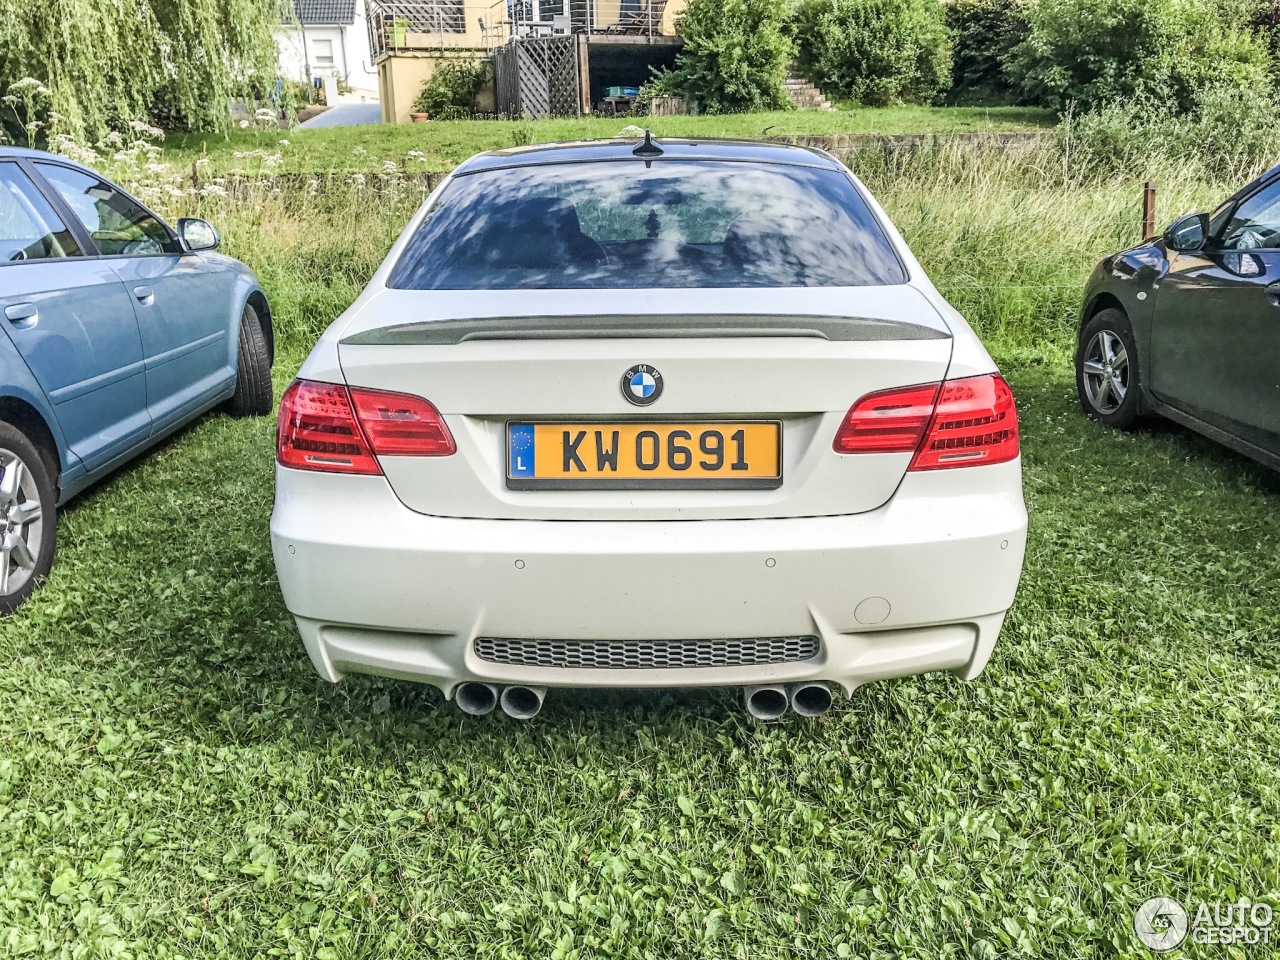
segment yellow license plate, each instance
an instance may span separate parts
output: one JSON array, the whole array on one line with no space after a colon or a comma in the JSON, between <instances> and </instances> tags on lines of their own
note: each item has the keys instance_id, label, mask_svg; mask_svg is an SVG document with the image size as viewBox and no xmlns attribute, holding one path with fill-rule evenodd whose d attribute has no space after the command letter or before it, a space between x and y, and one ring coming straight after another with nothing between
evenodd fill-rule
<instances>
[{"instance_id":1,"label":"yellow license plate","mask_svg":"<svg viewBox=\"0 0 1280 960\"><path fill-rule=\"evenodd\" d=\"M562 488L591 489L683 489L687 488L768 489L781 486L781 424L776 421L742 422L666 422L582 423L508 422L507 427L507 486L513 489Z\"/></svg>"}]
</instances>

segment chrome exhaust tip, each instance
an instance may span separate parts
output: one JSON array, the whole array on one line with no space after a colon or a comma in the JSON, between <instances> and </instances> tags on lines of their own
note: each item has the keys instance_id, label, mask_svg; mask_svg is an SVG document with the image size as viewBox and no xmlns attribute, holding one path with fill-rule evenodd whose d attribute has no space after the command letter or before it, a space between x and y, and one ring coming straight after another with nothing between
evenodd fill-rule
<instances>
[{"instance_id":1,"label":"chrome exhaust tip","mask_svg":"<svg viewBox=\"0 0 1280 960\"><path fill-rule=\"evenodd\" d=\"M499 691L495 685L480 682L470 681L459 685L455 692L455 700L457 705L464 713L474 716L483 716L492 712L498 706Z\"/></svg>"},{"instance_id":2,"label":"chrome exhaust tip","mask_svg":"<svg viewBox=\"0 0 1280 960\"><path fill-rule=\"evenodd\" d=\"M504 687L499 698L499 703L502 709L507 715L520 720L530 720L540 712L545 695L545 687L517 686Z\"/></svg>"},{"instance_id":3,"label":"chrome exhaust tip","mask_svg":"<svg viewBox=\"0 0 1280 960\"><path fill-rule=\"evenodd\" d=\"M756 720L767 721L777 720L787 711L789 704L788 692L784 687L776 685L758 685L744 688L744 697L747 710Z\"/></svg>"},{"instance_id":4,"label":"chrome exhaust tip","mask_svg":"<svg viewBox=\"0 0 1280 960\"><path fill-rule=\"evenodd\" d=\"M826 713L831 707L833 703L833 697L829 686L825 683L813 682L792 685L789 691L789 700L791 709L797 714L804 717L817 717Z\"/></svg>"}]
</instances>

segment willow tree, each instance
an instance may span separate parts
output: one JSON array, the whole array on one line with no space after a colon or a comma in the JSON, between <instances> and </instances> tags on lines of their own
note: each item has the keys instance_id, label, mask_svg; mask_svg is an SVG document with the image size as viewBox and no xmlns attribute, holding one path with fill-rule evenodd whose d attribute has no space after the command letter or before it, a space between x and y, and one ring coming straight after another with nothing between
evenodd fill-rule
<instances>
[{"instance_id":1,"label":"willow tree","mask_svg":"<svg viewBox=\"0 0 1280 960\"><path fill-rule=\"evenodd\" d=\"M281 21L280 0L41 0L0 0L0 97L16 82L30 76L47 86L48 130L96 139L109 130L123 128L131 121L145 121L172 129L222 129L229 123L229 101L237 96L263 97L277 81L277 50L272 31ZM26 124L31 118L17 118L12 105L5 105L3 119L12 131L15 120Z\"/></svg>"}]
</instances>

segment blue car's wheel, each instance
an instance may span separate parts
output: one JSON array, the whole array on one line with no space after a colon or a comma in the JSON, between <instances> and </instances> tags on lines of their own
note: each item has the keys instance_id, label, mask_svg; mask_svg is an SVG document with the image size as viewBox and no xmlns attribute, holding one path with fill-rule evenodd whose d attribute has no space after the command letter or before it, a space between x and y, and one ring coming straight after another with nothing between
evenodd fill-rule
<instances>
[{"instance_id":1,"label":"blue car's wheel","mask_svg":"<svg viewBox=\"0 0 1280 960\"><path fill-rule=\"evenodd\" d=\"M237 417L262 416L272 413L271 359L270 352L258 314L251 305L246 304L241 320L239 336L237 377L234 394L227 403L227 413Z\"/></svg>"},{"instance_id":2,"label":"blue car's wheel","mask_svg":"<svg viewBox=\"0 0 1280 960\"><path fill-rule=\"evenodd\" d=\"M24 434L8 423L0 422L0 614L10 613L28 597L50 570L54 556L56 532L56 494L44 458Z\"/></svg>"}]
</instances>

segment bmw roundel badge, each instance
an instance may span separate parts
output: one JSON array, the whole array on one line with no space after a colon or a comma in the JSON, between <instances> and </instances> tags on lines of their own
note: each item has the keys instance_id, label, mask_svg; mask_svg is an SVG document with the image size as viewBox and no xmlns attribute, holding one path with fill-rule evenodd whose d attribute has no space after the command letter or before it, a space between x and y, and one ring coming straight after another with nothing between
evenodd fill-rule
<instances>
[{"instance_id":1,"label":"bmw roundel badge","mask_svg":"<svg viewBox=\"0 0 1280 960\"><path fill-rule=\"evenodd\" d=\"M628 369L622 376L621 385L623 396L633 404L641 406L650 405L658 399L663 389L663 379L661 373L655 368L646 364L636 364Z\"/></svg>"}]
</instances>

